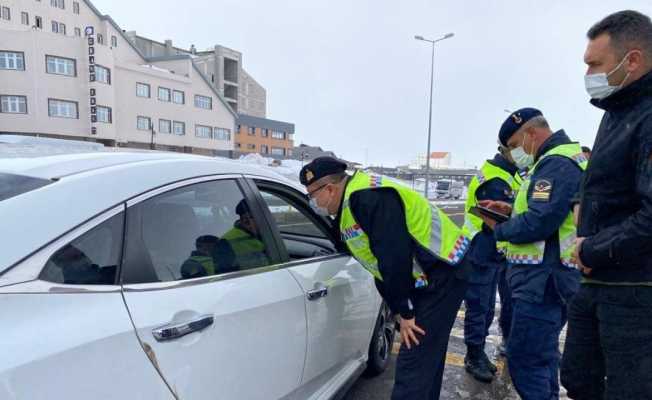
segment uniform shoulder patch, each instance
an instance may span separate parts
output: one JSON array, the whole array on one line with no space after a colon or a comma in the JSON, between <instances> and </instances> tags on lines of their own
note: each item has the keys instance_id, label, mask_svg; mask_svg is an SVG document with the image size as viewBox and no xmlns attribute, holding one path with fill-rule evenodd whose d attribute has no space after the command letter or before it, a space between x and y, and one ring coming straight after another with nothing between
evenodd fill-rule
<instances>
[{"instance_id":1,"label":"uniform shoulder patch","mask_svg":"<svg viewBox=\"0 0 652 400\"><path fill-rule=\"evenodd\" d=\"M532 198L534 201L547 202L550 200L550 196L553 188L553 184L552 180L544 179L539 179L541 180L536 180L533 189L532 194Z\"/></svg>"}]
</instances>

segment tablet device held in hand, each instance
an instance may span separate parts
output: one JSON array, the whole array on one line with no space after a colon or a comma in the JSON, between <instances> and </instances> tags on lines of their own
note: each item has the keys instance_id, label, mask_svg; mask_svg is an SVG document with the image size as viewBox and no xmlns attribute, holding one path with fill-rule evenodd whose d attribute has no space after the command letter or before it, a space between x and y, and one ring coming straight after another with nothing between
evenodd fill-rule
<instances>
[{"instance_id":1,"label":"tablet device held in hand","mask_svg":"<svg viewBox=\"0 0 652 400\"><path fill-rule=\"evenodd\" d=\"M478 206L474 206L470 208L469 212L474 215L480 217L484 216L492 219L499 223L505 222L510 219L510 216L500 213L485 207Z\"/></svg>"}]
</instances>

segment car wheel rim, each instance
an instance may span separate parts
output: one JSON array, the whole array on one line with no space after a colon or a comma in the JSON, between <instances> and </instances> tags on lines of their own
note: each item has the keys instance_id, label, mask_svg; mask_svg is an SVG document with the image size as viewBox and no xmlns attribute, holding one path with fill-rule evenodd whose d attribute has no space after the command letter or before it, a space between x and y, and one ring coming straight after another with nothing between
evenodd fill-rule
<instances>
[{"instance_id":1,"label":"car wheel rim","mask_svg":"<svg viewBox=\"0 0 652 400\"><path fill-rule=\"evenodd\" d=\"M379 356L380 360L385 361L388 357L388 344L389 342L386 329L385 328L385 318L381 317L380 325L381 327L377 334L377 355Z\"/></svg>"}]
</instances>

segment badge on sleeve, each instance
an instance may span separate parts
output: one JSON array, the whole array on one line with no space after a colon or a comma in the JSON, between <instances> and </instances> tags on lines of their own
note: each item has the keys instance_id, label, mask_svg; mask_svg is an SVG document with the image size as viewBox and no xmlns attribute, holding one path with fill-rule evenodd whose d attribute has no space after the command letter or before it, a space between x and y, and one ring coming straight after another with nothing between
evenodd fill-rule
<instances>
[{"instance_id":1,"label":"badge on sleeve","mask_svg":"<svg viewBox=\"0 0 652 400\"><path fill-rule=\"evenodd\" d=\"M534 187L532 193L532 200L540 202L549 202L551 193L553 185L552 186L552 181L544 179L540 179L535 182Z\"/></svg>"}]
</instances>

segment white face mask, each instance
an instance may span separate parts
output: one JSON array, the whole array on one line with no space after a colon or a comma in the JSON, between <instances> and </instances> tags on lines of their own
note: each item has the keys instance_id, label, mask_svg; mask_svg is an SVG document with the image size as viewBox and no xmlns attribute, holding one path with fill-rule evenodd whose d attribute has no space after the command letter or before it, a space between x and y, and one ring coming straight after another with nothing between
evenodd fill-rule
<instances>
[{"instance_id":1,"label":"white face mask","mask_svg":"<svg viewBox=\"0 0 652 400\"><path fill-rule=\"evenodd\" d=\"M534 162L534 155L528 154L525 152L524 147L525 137L524 137L522 145L518 147L511 150L510 154L516 166L521 170L530 167Z\"/></svg>"},{"instance_id":2,"label":"white face mask","mask_svg":"<svg viewBox=\"0 0 652 400\"><path fill-rule=\"evenodd\" d=\"M628 52L623 59L613 70L608 73L600 73L585 75L585 87L588 94L594 99L602 99L606 98L622 88L624 84L630 76L630 73L627 74L619 86L611 86L608 81L608 77L621 68L629 55Z\"/></svg>"},{"instance_id":3,"label":"white face mask","mask_svg":"<svg viewBox=\"0 0 652 400\"><path fill-rule=\"evenodd\" d=\"M315 198L311 198L309 202L309 204L313 211L317 214L321 216L329 216L330 214L327 208L326 207L322 207L318 205Z\"/></svg>"}]
</instances>

